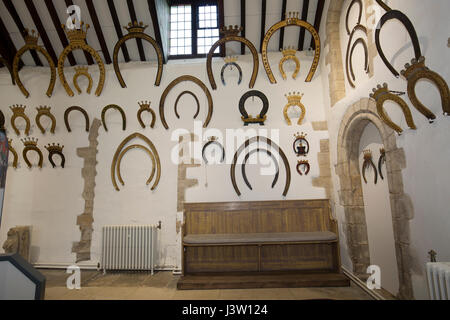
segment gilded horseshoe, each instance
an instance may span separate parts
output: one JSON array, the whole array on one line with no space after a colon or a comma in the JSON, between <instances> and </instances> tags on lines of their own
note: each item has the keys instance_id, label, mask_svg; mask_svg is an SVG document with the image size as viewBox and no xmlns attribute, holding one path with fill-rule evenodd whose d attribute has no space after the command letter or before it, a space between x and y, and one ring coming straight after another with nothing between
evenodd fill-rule
<instances>
[{"instance_id":1,"label":"gilded horseshoe","mask_svg":"<svg viewBox=\"0 0 450 320\"><path fill-rule=\"evenodd\" d=\"M9 151L13 154L14 157L12 167L13 165L13 168L17 169L18 163L18 155L16 150L12 146L12 141L10 138L8 141L8 147Z\"/></svg>"},{"instance_id":2,"label":"gilded horseshoe","mask_svg":"<svg viewBox=\"0 0 450 320\"><path fill-rule=\"evenodd\" d=\"M358 4L359 6L359 14L357 22L357 24L358 26L361 22L363 6L361 0L353 0L350 4L347 11L346 16L346 26L347 34L350 35L350 29L348 25L349 14L353 5Z\"/></svg>"},{"instance_id":3,"label":"gilded horseshoe","mask_svg":"<svg viewBox=\"0 0 450 320\"><path fill-rule=\"evenodd\" d=\"M239 197L241 194L236 182L236 164L239 156L245 148L247 148L250 144L254 143L258 143L261 141L265 142L268 146L272 146L277 150L281 157L283 161L285 167L286 173L286 180L285 187L283 192L283 196L286 196L289 190L290 183L291 179L291 175L289 163L285 154L283 150L276 144L268 138L260 136L257 136L250 138L243 143L236 152L234 156L232 164L230 170L230 174L232 182L233 187Z\"/></svg>"},{"instance_id":4,"label":"gilded horseshoe","mask_svg":"<svg viewBox=\"0 0 450 320\"><path fill-rule=\"evenodd\" d=\"M159 106L159 110L161 121L165 129L170 129L166 121L164 111L164 106L167 96L172 89L178 84L184 81L188 81L193 82L199 86L204 92L207 98L208 102L208 114L204 123L203 128L207 127L212 117L213 109L213 100L209 90L203 82L199 79L193 76L188 75L184 75L177 78L170 83L164 91L161 97Z\"/></svg>"},{"instance_id":5,"label":"gilded horseshoe","mask_svg":"<svg viewBox=\"0 0 450 320\"><path fill-rule=\"evenodd\" d=\"M359 39L363 39L361 38L357 39L353 45L352 51L351 49L351 45L354 34L355 35L356 31L360 30L361 31L367 36L367 28L364 26L359 24L354 27L354 28L351 33L349 39L346 52L346 69L347 79L349 83L352 88L356 88L350 77L349 68L349 60L352 67L351 59L351 55L350 52L354 53L353 52L354 48L356 45ZM366 71L368 68L368 60L367 51L365 51L366 55L365 57L366 59L366 66L367 64ZM368 47L365 44L364 40L361 40L365 49ZM354 78L353 70L352 74Z\"/></svg>"},{"instance_id":6,"label":"gilded horseshoe","mask_svg":"<svg viewBox=\"0 0 450 320\"><path fill-rule=\"evenodd\" d=\"M55 155L59 155L61 158L61 167L64 168L65 164L65 157L63 153L63 150L64 146L60 146L58 142L58 144L52 143L54 144L48 144L50 145L44 147L49 151L48 159L54 169L56 166L55 162L53 160L53 156Z\"/></svg>"},{"instance_id":7,"label":"gilded horseshoe","mask_svg":"<svg viewBox=\"0 0 450 320\"><path fill-rule=\"evenodd\" d=\"M81 76L85 76L88 80L88 86L86 90L86 93L90 94L92 89L93 84L93 80L91 76L88 72L88 68L86 67L75 67L76 72L73 78L73 83L79 95L80 93L81 95L82 91L78 84L78 78Z\"/></svg>"},{"instance_id":8,"label":"gilded horseshoe","mask_svg":"<svg viewBox=\"0 0 450 320\"><path fill-rule=\"evenodd\" d=\"M69 122L69 116L70 112L74 111L78 111L82 113L85 119L86 125L85 129L87 133L88 131L89 133L89 117L86 111L82 108L78 106L72 106L67 109L66 110L64 114L64 119L65 125L69 133L70 131L71 133L71 128Z\"/></svg>"},{"instance_id":9,"label":"gilded horseshoe","mask_svg":"<svg viewBox=\"0 0 450 320\"><path fill-rule=\"evenodd\" d=\"M2 57L0 57L0 63L7 67L7 68L9 72L11 77L12 83L13 85L17 84L15 82L12 66L11 65L7 60Z\"/></svg>"},{"instance_id":10,"label":"gilded horseshoe","mask_svg":"<svg viewBox=\"0 0 450 320\"><path fill-rule=\"evenodd\" d=\"M108 131L105 118L106 112L111 109L115 109L115 110L119 111L122 117L122 128L124 132L126 129L126 117L125 113L121 107L117 105L113 104L111 104L106 106L105 106L102 111L101 116L102 121L105 131Z\"/></svg>"},{"instance_id":11,"label":"gilded horseshoe","mask_svg":"<svg viewBox=\"0 0 450 320\"><path fill-rule=\"evenodd\" d=\"M177 107L178 107L178 103L179 101L183 95L188 94L194 97L195 100L197 105L197 109L195 114L193 118L196 119L199 113L200 109L200 104L198 99L194 93L190 91L183 91L183 92L179 94L176 100L174 107L175 114L178 119L180 119L180 118Z\"/></svg>"},{"instance_id":12,"label":"gilded horseshoe","mask_svg":"<svg viewBox=\"0 0 450 320\"><path fill-rule=\"evenodd\" d=\"M155 128L154 127L156 120L156 115L155 113L150 107L151 102L145 101L138 103L140 107L140 108L137 113L137 117L138 121L143 129L146 127L142 119L142 114L145 110L145 112L149 112L152 116L152 121L150 125L151 128Z\"/></svg>"},{"instance_id":13,"label":"gilded horseshoe","mask_svg":"<svg viewBox=\"0 0 450 320\"><path fill-rule=\"evenodd\" d=\"M20 78L18 70L19 66L20 59L25 52L30 50L34 50L39 52L45 57L48 62L51 73L50 81L49 86L46 93L48 97L51 97L55 86L56 80L56 70L55 65L52 59L46 50L38 45L38 33L35 37L35 30L32 30L31 36L26 28L25 30L26 34L27 42L22 48L18 50L14 57L13 64L13 75L16 82L21 91L27 99L29 97L29 93L24 86Z\"/></svg>"},{"instance_id":14,"label":"gilded horseshoe","mask_svg":"<svg viewBox=\"0 0 450 320\"><path fill-rule=\"evenodd\" d=\"M222 157L220 162L223 163L225 160L225 151L223 145L221 144L216 140L213 140L209 141L203 146L202 151L202 157L206 165L207 163L208 165L208 161L206 157L205 152L208 147L213 144L218 146L221 150L222 154Z\"/></svg>"},{"instance_id":15,"label":"gilded horseshoe","mask_svg":"<svg viewBox=\"0 0 450 320\"><path fill-rule=\"evenodd\" d=\"M289 95L285 95L288 100L288 104L284 107L283 112L284 117L286 122L288 126L289 126L293 125L288 115L288 111L290 107L295 106L296 106L301 109L301 114L297 123L299 125L301 125L306 115L306 110L305 106L301 103L301 100L303 96L303 94L297 93L294 92L293 94L289 93Z\"/></svg>"},{"instance_id":16,"label":"gilded horseshoe","mask_svg":"<svg viewBox=\"0 0 450 320\"><path fill-rule=\"evenodd\" d=\"M39 148L37 146L38 139L32 138L24 138L26 139L21 139L25 147L24 147L22 155L28 167L29 168L33 167L32 166L31 162L27 159L27 154L29 151L33 151L37 152L39 156L39 160L38 164L39 168L42 168L43 164L43 155Z\"/></svg>"},{"instance_id":17,"label":"gilded horseshoe","mask_svg":"<svg viewBox=\"0 0 450 320\"><path fill-rule=\"evenodd\" d=\"M300 66L300 62L298 59L295 55L287 55L289 56L285 56L280 60L279 65L279 70L284 80L288 79L287 78L285 71L283 66L286 61L291 60L295 62L296 64L296 68L292 76L293 79L295 80L300 70L301 64Z\"/></svg>"},{"instance_id":18,"label":"gilded horseshoe","mask_svg":"<svg viewBox=\"0 0 450 320\"><path fill-rule=\"evenodd\" d=\"M13 105L15 106L10 106L11 111L12 109L13 115L10 120L11 121L11 125L14 130L16 134L20 136L20 132L17 127L16 128L15 122L17 118L21 118L25 120L26 124L25 133L25 135L29 135L31 125L30 122L29 118L26 116L25 112L26 106L20 105Z\"/></svg>"},{"instance_id":19,"label":"gilded horseshoe","mask_svg":"<svg viewBox=\"0 0 450 320\"><path fill-rule=\"evenodd\" d=\"M265 149L258 148L252 150L248 153L247 153L241 166L241 170L244 181L250 190L253 190L251 185L247 178L246 171L245 167L249 157L254 153L257 152L265 151L272 159L274 163L276 168L276 172L271 186L273 189L277 182L279 175L279 165L275 157L269 150Z\"/></svg>"},{"instance_id":20,"label":"gilded horseshoe","mask_svg":"<svg viewBox=\"0 0 450 320\"><path fill-rule=\"evenodd\" d=\"M221 80L224 86L226 85L226 83L224 77L224 73L227 67L230 66L235 66L237 69L239 73L238 85L240 85L242 80L242 70L240 66L235 62L229 62L224 64L221 70Z\"/></svg>"},{"instance_id":21,"label":"gilded horseshoe","mask_svg":"<svg viewBox=\"0 0 450 320\"><path fill-rule=\"evenodd\" d=\"M122 150L118 158L117 167L117 173L119 182L124 186L125 184L122 178L121 173L121 162L123 157L129 150L138 148L139 149L144 150L150 157L152 161L152 170L150 176L147 181L145 185L149 185L153 179L154 176L156 171L156 162L155 157L151 151L146 147L138 144L134 144L129 146Z\"/></svg>"},{"instance_id":22,"label":"gilded horseshoe","mask_svg":"<svg viewBox=\"0 0 450 320\"><path fill-rule=\"evenodd\" d=\"M43 115L51 119L52 125L50 131L53 135L55 133L56 123L56 119L53 114L52 115L50 111L52 107L42 106L35 109L39 112L36 116L35 121L42 134L45 134L45 128L41 125L40 119Z\"/></svg>"},{"instance_id":23,"label":"gilded horseshoe","mask_svg":"<svg viewBox=\"0 0 450 320\"><path fill-rule=\"evenodd\" d=\"M273 25L266 33L263 41L262 48L262 56L263 64L270 82L273 84L277 83L275 78L273 74L269 63L267 51L269 42L273 34L278 30L285 27L290 26L294 26L303 27L311 33L314 40L315 46L315 54L313 62L307 77L305 81L309 83L312 79L315 73L319 63L321 51L320 42L320 37L316 29L312 25L305 21L298 19L295 14L293 15L290 13L288 18Z\"/></svg>"}]
</instances>

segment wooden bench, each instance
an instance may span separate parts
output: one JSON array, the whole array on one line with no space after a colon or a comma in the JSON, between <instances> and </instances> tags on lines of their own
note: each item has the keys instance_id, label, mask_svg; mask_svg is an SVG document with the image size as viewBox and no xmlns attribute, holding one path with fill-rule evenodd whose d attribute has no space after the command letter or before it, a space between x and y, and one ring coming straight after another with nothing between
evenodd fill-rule
<instances>
[{"instance_id":1,"label":"wooden bench","mask_svg":"<svg viewBox=\"0 0 450 320\"><path fill-rule=\"evenodd\" d=\"M293 201L234 202L218 203L188 203L184 205L184 219L182 239L182 272L184 277L189 275L258 273L263 274L286 271L340 274L340 265L338 231L337 222L332 217L328 200L295 200Z\"/></svg>"}]
</instances>

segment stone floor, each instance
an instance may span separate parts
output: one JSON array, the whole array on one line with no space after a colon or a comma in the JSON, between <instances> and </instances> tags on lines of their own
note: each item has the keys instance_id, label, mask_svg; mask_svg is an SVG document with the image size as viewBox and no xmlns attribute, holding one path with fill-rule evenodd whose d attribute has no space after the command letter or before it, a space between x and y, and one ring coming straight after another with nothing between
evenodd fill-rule
<instances>
[{"instance_id":1,"label":"stone floor","mask_svg":"<svg viewBox=\"0 0 450 320\"><path fill-rule=\"evenodd\" d=\"M370 296L361 289L353 284L349 287L323 288L290 288L268 289L237 289L215 290L176 290L176 284L179 278L170 272L157 272L153 276L148 273L108 273L104 276L101 272L84 270L81 271L81 290L70 290L66 288L66 281L69 275L63 270L40 269L39 271L47 278L46 289L46 300L111 300L115 299L122 300L247 300L298 300L321 299L360 300L371 300Z\"/></svg>"}]
</instances>

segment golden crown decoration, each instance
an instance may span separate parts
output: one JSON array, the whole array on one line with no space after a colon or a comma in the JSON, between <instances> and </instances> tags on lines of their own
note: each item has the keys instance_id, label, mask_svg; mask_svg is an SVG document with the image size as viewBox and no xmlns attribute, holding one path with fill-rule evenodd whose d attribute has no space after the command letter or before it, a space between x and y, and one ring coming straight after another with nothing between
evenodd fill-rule
<instances>
[{"instance_id":1,"label":"golden crown decoration","mask_svg":"<svg viewBox=\"0 0 450 320\"><path fill-rule=\"evenodd\" d=\"M287 98L289 103L301 103L301 100L304 94L300 94L300 92L292 92L294 93L289 92L289 94L284 96Z\"/></svg>"},{"instance_id":2,"label":"golden crown decoration","mask_svg":"<svg viewBox=\"0 0 450 320\"><path fill-rule=\"evenodd\" d=\"M376 99L374 100L378 100L378 99L381 95L388 94L389 92L387 83L384 83L383 86L382 86L378 84L377 87L372 89L373 93L370 94L370 97Z\"/></svg>"},{"instance_id":3,"label":"golden crown decoration","mask_svg":"<svg viewBox=\"0 0 450 320\"><path fill-rule=\"evenodd\" d=\"M309 164L309 161L306 159L302 159L304 160L298 160L298 164L300 165L304 165Z\"/></svg>"},{"instance_id":4,"label":"golden crown decoration","mask_svg":"<svg viewBox=\"0 0 450 320\"><path fill-rule=\"evenodd\" d=\"M299 14L300 16L299 12L288 12L288 14L286 16L287 23L290 24L295 23L299 18Z\"/></svg>"},{"instance_id":5,"label":"golden crown decoration","mask_svg":"<svg viewBox=\"0 0 450 320\"><path fill-rule=\"evenodd\" d=\"M138 23L139 22L136 21L128 23L128 26L124 26L125 29L130 33L143 33L144 31L148 26L149 25L144 25L144 23L142 21Z\"/></svg>"},{"instance_id":6,"label":"golden crown decoration","mask_svg":"<svg viewBox=\"0 0 450 320\"><path fill-rule=\"evenodd\" d=\"M427 69L427 67L425 65L425 57L421 56L418 60L414 58L411 60L411 64L407 63L405 65L405 70L402 70L401 73L405 78L408 78L417 71L423 69Z\"/></svg>"},{"instance_id":7,"label":"golden crown decoration","mask_svg":"<svg viewBox=\"0 0 450 320\"><path fill-rule=\"evenodd\" d=\"M307 134L302 132L301 131L301 135L298 131L295 135L294 133L294 137L297 139L306 139Z\"/></svg>"},{"instance_id":8,"label":"golden crown decoration","mask_svg":"<svg viewBox=\"0 0 450 320\"><path fill-rule=\"evenodd\" d=\"M12 113L19 114L25 114L25 110L26 106L22 105L17 105L19 104L8 107L14 112Z\"/></svg>"},{"instance_id":9,"label":"golden crown decoration","mask_svg":"<svg viewBox=\"0 0 450 320\"><path fill-rule=\"evenodd\" d=\"M85 24L84 21L80 21L80 29L75 28L71 29L66 28L66 25L62 24L62 28L65 29L68 38L70 42L85 42L86 36L87 38L87 33L90 26L89 24ZM73 25L75 25L75 20L73 20Z\"/></svg>"},{"instance_id":10,"label":"golden crown decoration","mask_svg":"<svg viewBox=\"0 0 450 320\"><path fill-rule=\"evenodd\" d=\"M38 139L36 138L24 138L26 139L21 139L21 140L23 143L25 147L37 147L37 145Z\"/></svg>"},{"instance_id":11,"label":"golden crown decoration","mask_svg":"<svg viewBox=\"0 0 450 320\"><path fill-rule=\"evenodd\" d=\"M137 103L139 104L141 110L148 110L152 109L150 107L151 102L147 101L142 101Z\"/></svg>"},{"instance_id":12,"label":"golden crown decoration","mask_svg":"<svg viewBox=\"0 0 450 320\"><path fill-rule=\"evenodd\" d=\"M64 146L63 144L62 147L59 143L57 144L53 143L51 144L47 144L49 145L44 147L51 153L62 153Z\"/></svg>"},{"instance_id":13,"label":"golden crown decoration","mask_svg":"<svg viewBox=\"0 0 450 320\"><path fill-rule=\"evenodd\" d=\"M50 113L51 107L45 106L39 106L41 107L37 107L36 109L40 115L42 112L42 114L46 114Z\"/></svg>"},{"instance_id":14,"label":"golden crown decoration","mask_svg":"<svg viewBox=\"0 0 450 320\"><path fill-rule=\"evenodd\" d=\"M293 47L293 46L290 46L286 47L282 49L279 50L282 52L283 56L295 56L295 55L297 51L298 50Z\"/></svg>"},{"instance_id":15,"label":"golden crown decoration","mask_svg":"<svg viewBox=\"0 0 450 320\"><path fill-rule=\"evenodd\" d=\"M368 160L372 159L372 154L371 150L363 150L364 158L364 159Z\"/></svg>"},{"instance_id":16,"label":"golden crown decoration","mask_svg":"<svg viewBox=\"0 0 450 320\"><path fill-rule=\"evenodd\" d=\"M224 58L225 63L235 63L238 59L238 57L236 56L228 56Z\"/></svg>"},{"instance_id":17,"label":"golden crown decoration","mask_svg":"<svg viewBox=\"0 0 450 320\"><path fill-rule=\"evenodd\" d=\"M38 44L39 35L33 28L30 35L29 29L25 29L24 32L24 39L26 44L29 45L37 46Z\"/></svg>"},{"instance_id":18,"label":"golden crown decoration","mask_svg":"<svg viewBox=\"0 0 450 320\"><path fill-rule=\"evenodd\" d=\"M224 27L220 29L220 33L222 33L225 37L230 36L238 36L238 34L244 29L240 26L236 25L235 26L229 25L228 28L225 26Z\"/></svg>"}]
</instances>

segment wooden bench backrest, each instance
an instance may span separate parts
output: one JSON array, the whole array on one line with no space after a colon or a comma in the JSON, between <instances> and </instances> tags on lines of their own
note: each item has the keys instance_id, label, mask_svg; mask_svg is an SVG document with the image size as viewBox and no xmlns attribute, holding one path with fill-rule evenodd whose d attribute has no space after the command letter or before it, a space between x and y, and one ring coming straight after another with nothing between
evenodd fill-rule
<instances>
[{"instance_id":1,"label":"wooden bench backrest","mask_svg":"<svg viewBox=\"0 0 450 320\"><path fill-rule=\"evenodd\" d=\"M290 201L237 202L213 203L188 203L184 204L184 212L185 234L209 234L238 233L257 233L325 231L330 230L330 213L329 200L294 200Z\"/></svg>"}]
</instances>

